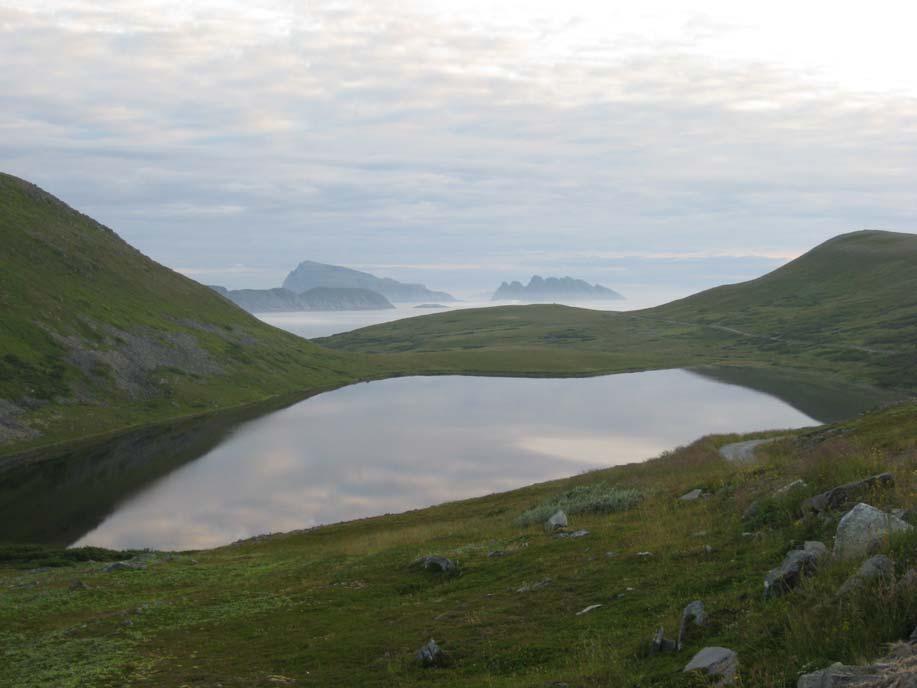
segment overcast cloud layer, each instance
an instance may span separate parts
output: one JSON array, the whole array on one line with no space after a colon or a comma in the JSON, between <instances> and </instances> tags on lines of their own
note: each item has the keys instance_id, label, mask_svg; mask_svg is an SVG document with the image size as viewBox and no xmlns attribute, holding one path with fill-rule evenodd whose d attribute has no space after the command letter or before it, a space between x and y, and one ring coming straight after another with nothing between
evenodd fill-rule
<instances>
[{"instance_id":1,"label":"overcast cloud layer","mask_svg":"<svg viewBox=\"0 0 917 688\"><path fill-rule=\"evenodd\" d=\"M306 258L356 266L453 289L490 287L498 279L567 272L617 286L651 281L690 288L757 275L834 234L868 227L913 231L917 228L917 83L910 72L917 55L909 34L916 17L902 15L901 3L778 3L748 11L726 2L691 3L698 9L687 13L680 3L648 2L638 11L589 2L505 2L497 12L478 2L258 2L139 0L117 2L0 0L0 169L27 178L104 222L151 256L204 282L241 286L275 286L295 263Z\"/></svg>"}]
</instances>

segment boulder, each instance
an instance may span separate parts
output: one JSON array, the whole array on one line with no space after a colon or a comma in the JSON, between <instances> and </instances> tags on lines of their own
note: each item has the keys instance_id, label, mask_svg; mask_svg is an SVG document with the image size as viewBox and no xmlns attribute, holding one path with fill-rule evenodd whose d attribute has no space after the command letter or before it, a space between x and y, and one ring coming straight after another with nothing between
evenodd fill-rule
<instances>
[{"instance_id":1,"label":"boulder","mask_svg":"<svg viewBox=\"0 0 917 688\"><path fill-rule=\"evenodd\" d=\"M891 559L884 555L876 555L868 559L859 567L858 571L848 578L838 590L838 595L844 596L861 589L869 582L878 579L891 579L894 575L894 564Z\"/></svg>"},{"instance_id":2,"label":"boulder","mask_svg":"<svg viewBox=\"0 0 917 688\"><path fill-rule=\"evenodd\" d=\"M423 569L445 573L452 573L457 572L458 568L457 564L453 561L447 558L439 556L426 556L414 562Z\"/></svg>"},{"instance_id":3,"label":"boulder","mask_svg":"<svg viewBox=\"0 0 917 688\"><path fill-rule=\"evenodd\" d=\"M859 503L840 519L837 529L834 546L834 556L844 559L865 556L872 549L893 533L906 531L912 529L910 525L902 520L864 503Z\"/></svg>"},{"instance_id":4,"label":"boulder","mask_svg":"<svg viewBox=\"0 0 917 688\"><path fill-rule=\"evenodd\" d=\"M780 566L768 572L764 582L765 597L770 598L782 595L798 585L804 577L815 572L819 560L826 554L827 549L823 543L813 541L805 542L805 548L791 551L786 555Z\"/></svg>"},{"instance_id":5,"label":"boulder","mask_svg":"<svg viewBox=\"0 0 917 688\"><path fill-rule=\"evenodd\" d=\"M568 526L568 520L564 510L558 510L544 523L545 532L552 533L565 528Z\"/></svg>"},{"instance_id":6,"label":"boulder","mask_svg":"<svg viewBox=\"0 0 917 688\"><path fill-rule=\"evenodd\" d=\"M827 491L804 500L800 506L803 513L819 513L842 508L856 500L865 496L874 489L894 487L894 476L890 473L882 473L862 480L849 483L835 487Z\"/></svg>"},{"instance_id":7,"label":"boulder","mask_svg":"<svg viewBox=\"0 0 917 688\"><path fill-rule=\"evenodd\" d=\"M419 649L415 654L415 659L424 667L438 666L444 663L445 656L441 649L434 639L431 638L428 642Z\"/></svg>"},{"instance_id":8,"label":"boulder","mask_svg":"<svg viewBox=\"0 0 917 688\"><path fill-rule=\"evenodd\" d=\"M738 656L734 651L721 647L714 646L705 648L698 652L684 668L684 672L700 671L707 677L713 680L715 685L719 686L730 685L734 683L735 678L738 667Z\"/></svg>"},{"instance_id":9,"label":"boulder","mask_svg":"<svg viewBox=\"0 0 917 688\"><path fill-rule=\"evenodd\" d=\"M703 602L697 600L691 602L684 608L681 619L676 645L676 650L681 650L684 646L689 623L693 622L697 626L704 627L707 619L704 607Z\"/></svg>"}]
</instances>

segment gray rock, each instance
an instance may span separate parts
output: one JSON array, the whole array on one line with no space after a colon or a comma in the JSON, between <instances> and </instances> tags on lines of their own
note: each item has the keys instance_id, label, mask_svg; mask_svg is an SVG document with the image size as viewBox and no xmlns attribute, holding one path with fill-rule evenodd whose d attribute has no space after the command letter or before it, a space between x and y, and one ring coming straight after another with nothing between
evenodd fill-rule
<instances>
[{"instance_id":1,"label":"gray rock","mask_svg":"<svg viewBox=\"0 0 917 688\"><path fill-rule=\"evenodd\" d=\"M69 586L69 591L79 591L88 590L89 586L82 581L78 579L74 579Z\"/></svg>"},{"instance_id":2,"label":"gray rock","mask_svg":"<svg viewBox=\"0 0 917 688\"><path fill-rule=\"evenodd\" d=\"M507 556L508 552L501 550L497 550L488 552L488 558L499 558Z\"/></svg>"},{"instance_id":3,"label":"gray rock","mask_svg":"<svg viewBox=\"0 0 917 688\"><path fill-rule=\"evenodd\" d=\"M445 573L452 573L457 572L458 568L455 562L447 558L439 556L428 556L420 559L416 562L423 569Z\"/></svg>"},{"instance_id":4,"label":"gray rock","mask_svg":"<svg viewBox=\"0 0 917 688\"><path fill-rule=\"evenodd\" d=\"M665 638L664 632L664 628L660 627L656 632L651 643L650 652L652 654L657 654L667 652L674 652L678 649L676 641Z\"/></svg>"},{"instance_id":5,"label":"gray rock","mask_svg":"<svg viewBox=\"0 0 917 688\"><path fill-rule=\"evenodd\" d=\"M827 491L804 500L800 506L803 513L819 513L842 508L854 501L865 496L872 490L882 488L889 488L894 486L894 476L890 473L882 473L862 480L849 483L835 487Z\"/></svg>"},{"instance_id":6,"label":"gray rock","mask_svg":"<svg viewBox=\"0 0 917 688\"><path fill-rule=\"evenodd\" d=\"M714 646L704 648L695 655L682 671L686 672L699 671L715 681L716 686L733 685L738 667L738 656L734 651L721 647Z\"/></svg>"},{"instance_id":7,"label":"gray rock","mask_svg":"<svg viewBox=\"0 0 917 688\"><path fill-rule=\"evenodd\" d=\"M737 463L748 463L754 460L756 451L759 446L768 444L785 438L780 437L757 439L733 443L722 446L719 450L720 455L727 460Z\"/></svg>"},{"instance_id":8,"label":"gray rock","mask_svg":"<svg viewBox=\"0 0 917 688\"><path fill-rule=\"evenodd\" d=\"M108 573L125 570L142 570L146 568L145 564L139 562L121 561L117 561L104 566L101 571Z\"/></svg>"},{"instance_id":9,"label":"gray rock","mask_svg":"<svg viewBox=\"0 0 917 688\"><path fill-rule=\"evenodd\" d=\"M874 680L879 677L871 667L850 666L836 663L826 668L800 676L797 682L797 688L842 688L847 686L860 685L864 682Z\"/></svg>"},{"instance_id":10,"label":"gray rock","mask_svg":"<svg viewBox=\"0 0 917 688\"><path fill-rule=\"evenodd\" d=\"M790 551L785 557L780 566L768 572L765 578L764 585L765 597L770 598L782 595L798 585L804 577L815 572L819 560L827 551L823 543L809 542L806 548Z\"/></svg>"},{"instance_id":11,"label":"gray rock","mask_svg":"<svg viewBox=\"0 0 917 688\"><path fill-rule=\"evenodd\" d=\"M689 623L693 622L697 626L702 627L706 625L707 619L703 602L696 600L690 603L684 608L681 619L676 645L676 650L681 650L684 646Z\"/></svg>"},{"instance_id":12,"label":"gray rock","mask_svg":"<svg viewBox=\"0 0 917 688\"><path fill-rule=\"evenodd\" d=\"M560 532L555 534L554 537L561 538L577 538L584 537L590 534L590 531L584 529L580 529L572 532Z\"/></svg>"},{"instance_id":13,"label":"gray rock","mask_svg":"<svg viewBox=\"0 0 917 688\"><path fill-rule=\"evenodd\" d=\"M544 527L546 532L553 533L558 530L568 527L568 520L564 510L558 510L545 522Z\"/></svg>"},{"instance_id":14,"label":"gray rock","mask_svg":"<svg viewBox=\"0 0 917 688\"><path fill-rule=\"evenodd\" d=\"M415 658L422 666L429 667L442 665L445 658L441 649L434 639L431 638L428 642L419 649L415 654Z\"/></svg>"},{"instance_id":15,"label":"gray rock","mask_svg":"<svg viewBox=\"0 0 917 688\"><path fill-rule=\"evenodd\" d=\"M681 496L678 499L682 501L694 501L708 495L700 488L696 488Z\"/></svg>"},{"instance_id":16,"label":"gray rock","mask_svg":"<svg viewBox=\"0 0 917 688\"><path fill-rule=\"evenodd\" d=\"M891 579L894 575L894 564L891 559L884 555L876 555L868 559L859 567L858 571L848 578L838 590L838 595L844 596L861 589L869 582L878 579Z\"/></svg>"},{"instance_id":17,"label":"gray rock","mask_svg":"<svg viewBox=\"0 0 917 688\"><path fill-rule=\"evenodd\" d=\"M837 529L834 546L834 556L844 559L865 556L874 547L893 533L911 530L912 526L900 519L864 503L859 503L840 519Z\"/></svg>"}]
</instances>

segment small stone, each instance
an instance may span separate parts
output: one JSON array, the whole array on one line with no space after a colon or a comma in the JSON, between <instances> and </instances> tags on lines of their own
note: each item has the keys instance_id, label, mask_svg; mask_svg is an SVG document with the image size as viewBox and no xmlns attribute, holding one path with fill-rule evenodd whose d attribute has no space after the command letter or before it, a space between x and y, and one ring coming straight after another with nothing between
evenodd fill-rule
<instances>
[{"instance_id":1,"label":"small stone","mask_svg":"<svg viewBox=\"0 0 917 688\"><path fill-rule=\"evenodd\" d=\"M613 559L611 558L616 558L618 555L618 553L613 551L607 551L605 554L606 558Z\"/></svg>"},{"instance_id":2,"label":"small stone","mask_svg":"<svg viewBox=\"0 0 917 688\"><path fill-rule=\"evenodd\" d=\"M455 562L447 558L439 556L428 556L420 559L415 562L423 569L445 573L455 573L458 569Z\"/></svg>"},{"instance_id":3,"label":"small stone","mask_svg":"<svg viewBox=\"0 0 917 688\"><path fill-rule=\"evenodd\" d=\"M580 529L572 532L560 532L555 534L554 537L559 538L579 538L584 537L590 534L590 531L584 529Z\"/></svg>"},{"instance_id":4,"label":"small stone","mask_svg":"<svg viewBox=\"0 0 917 688\"><path fill-rule=\"evenodd\" d=\"M653 556L653 553L648 551L644 551L636 553L636 556L641 557L649 557Z\"/></svg>"},{"instance_id":5,"label":"small stone","mask_svg":"<svg viewBox=\"0 0 917 688\"><path fill-rule=\"evenodd\" d=\"M508 552L501 550L496 550L488 553L488 558L498 558L502 557L507 556Z\"/></svg>"},{"instance_id":6,"label":"small stone","mask_svg":"<svg viewBox=\"0 0 917 688\"><path fill-rule=\"evenodd\" d=\"M735 652L726 648L713 646L704 648L696 654L682 671L687 672L698 671L715 680L715 685L719 686L730 685L734 682L738 666L738 658Z\"/></svg>"},{"instance_id":7,"label":"small stone","mask_svg":"<svg viewBox=\"0 0 917 688\"><path fill-rule=\"evenodd\" d=\"M88 590L89 586L82 581L78 579L74 579L69 586L69 591L79 591Z\"/></svg>"},{"instance_id":8,"label":"small stone","mask_svg":"<svg viewBox=\"0 0 917 688\"><path fill-rule=\"evenodd\" d=\"M568 526L568 520L564 510L558 510L545 522L544 526L546 533L552 533L565 528Z\"/></svg>"},{"instance_id":9,"label":"small stone","mask_svg":"<svg viewBox=\"0 0 917 688\"><path fill-rule=\"evenodd\" d=\"M586 607L580 611L576 613L576 616L581 616L586 614L590 612L603 606L602 604L594 604Z\"/></svg>"},{"instance_id":10,"label":"small stone","mask_svg":"<svg viewBox=\"0 0 917 688\"><path fill-rule=\"evenodd\" d=\"M434 639L431 639L415 653L415 659L424 667L438 666L442 664L445 658L441 649Z\"/></svg>"},{"instance_id":11,"label":"small stone","mask_svg":"<svg viewBox=\"0 0 917 688\"><path fill-rule=\"evenodd\" d=\"M694 501L708 495L700 488L696 488L677 498L682 501Z\"/></svg>"},{"instance_id":12,"label":"small stone","mask_svg":"<svg viewBox=\"0 0 917 688\"><path fill-rule=\"evenodd\" d=\"M807 483L801 479L797 479L772 492L772 496L779 497L784 495L796 489L800 489L806 487Z\"/></svg>"},{"instance_id":13,"label":"small stone","mask_svg":"<svg viewBox=\"0 0 917 688\"><path fill-rule=\"evenodd\" d=\"M551 578L547 578L533 584L525 584L515 591L519 593L525 593L540 590L550 586L553 582Z\"/></svg>"}]
</instances>

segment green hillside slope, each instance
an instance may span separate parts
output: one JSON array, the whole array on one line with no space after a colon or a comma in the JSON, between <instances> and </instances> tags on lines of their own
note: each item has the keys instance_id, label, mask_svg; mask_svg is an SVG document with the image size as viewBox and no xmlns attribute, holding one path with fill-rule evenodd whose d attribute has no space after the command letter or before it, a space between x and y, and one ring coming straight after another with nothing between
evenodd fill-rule
<instances>
[{"instance_id":1,"label":"green hillside slope","mask_svg":"<svg viewBox=\"0 0 917 688\"><path fill-rule=\"evenodd\" d=\"M276 395L338 385L356 377L356 357L332 352L260 322L209 289L154 262L121 240L115 233L33 185L9 175L0 176L0 446L46 442L164 418L248 403Z\"/></svg>"},{"instance_id":2,"label":"green hillside slope","mask_svg":"<svg viewBox=\"0 0 917 688\"><path fill-rule=\"evenodd\" d=\"M324 345L342 350L383 353L443 372L472 368L481 372L539 374L609 372L681 365L715 364L788 366L910 392L917 391L917 235L866 230L836 237L768 275L746 283L721 287L652 309L620 313L547 305L455 311L370 327L318 341Z\"/></svg>"}]
</instances>

